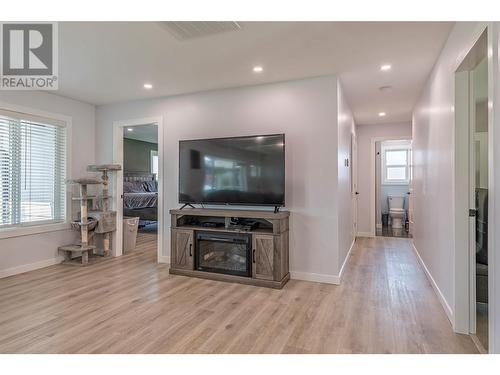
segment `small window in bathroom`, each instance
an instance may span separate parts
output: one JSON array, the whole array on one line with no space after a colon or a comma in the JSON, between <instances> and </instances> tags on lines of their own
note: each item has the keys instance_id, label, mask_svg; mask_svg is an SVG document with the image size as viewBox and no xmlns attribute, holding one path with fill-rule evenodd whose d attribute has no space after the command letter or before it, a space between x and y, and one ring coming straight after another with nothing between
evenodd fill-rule
<instances>
[{"instance_id":1,"label":"small window in bathroom","mask_svg":"<svg viewBox=\"0 0 500 375\"><path fill-rule=\"evenodd\" d=\"M393 147L383 148L383 158L382 162L383 182L385 184L409 184L409 174L410 170L409 161L410 156L408 147Z\"/></svg>"}]
</instances>

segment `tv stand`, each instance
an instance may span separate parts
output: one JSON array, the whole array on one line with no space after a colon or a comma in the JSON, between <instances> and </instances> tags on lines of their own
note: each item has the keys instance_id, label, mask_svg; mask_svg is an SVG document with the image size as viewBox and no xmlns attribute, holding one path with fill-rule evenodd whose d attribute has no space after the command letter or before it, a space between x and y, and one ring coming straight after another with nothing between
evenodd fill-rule
<instances>
[{"instance_id":1,"label":"tv stand","mask_svg":"<svg viewBox=\"0 0 500 375\"><path fill-rule=\"evenodd\" d=\"M170 210L171 218L171 256L170 273L180 275L247 284L281 289L290 278L289 269L289 212L283 212L226 209L185 208ZM243 249L234 244L243 238L248 239L248 248ZM231 225L232 221L250 222L254 225ZM248 265L240 271L233 271L244 265Z\"/></svg>"},{"instance_id":2,"label":"tv stand","mask_svg":"<svg viewBox=\"0 0 500 375\"><path fill-rule=\"evenodd\" d=\"M192 204L188 203L186 203L179 209L181 210L185 208L185 207L189 207L193 209L195 209L195 208Z\"/></svg>"}]
</instances>

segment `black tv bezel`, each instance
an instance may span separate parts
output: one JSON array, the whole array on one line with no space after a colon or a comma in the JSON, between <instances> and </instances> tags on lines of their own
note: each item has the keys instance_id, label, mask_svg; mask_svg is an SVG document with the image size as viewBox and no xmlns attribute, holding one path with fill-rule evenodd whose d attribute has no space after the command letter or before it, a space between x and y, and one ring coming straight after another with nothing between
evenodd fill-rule
<instances>
[{"instance_id":1,"label":"black tv bezel","mask_svg":"<svg viewBox=\"0 0 500 375\"><path fill-rule=\"evenodd\" d=\"M285 133L277 133L273 134L263 134L246 136L224 137L203 138L179 140L178 149L178 203L181 204L221 205L228 206L250 206L273 207L285 207L286 198L285 173L285 150L286 144L285 137ZM180 197L181 188L180 181L180 165L181 159L180 155L181 143L186 142L200 141L221 140L244 139L262 137L268 137L271 136L283 136L283 151L282 155L283 177L282 183L283 185L283 202L277 203L270 203L266 204L262 203L242 203L230 202L232 203L224 202L200 201L182 200Z\"/></svg>"}]
</instances>

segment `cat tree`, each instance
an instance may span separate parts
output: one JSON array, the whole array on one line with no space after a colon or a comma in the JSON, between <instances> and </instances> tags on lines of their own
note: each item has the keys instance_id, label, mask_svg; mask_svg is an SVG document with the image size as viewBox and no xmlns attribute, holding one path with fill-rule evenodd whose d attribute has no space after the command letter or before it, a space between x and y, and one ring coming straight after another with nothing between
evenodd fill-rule
<instances>
[{"instance_id":1,"label":"cat tree","mask_svg":"<svg viewBox=\"0 0 500 375\"><path fill-rule=\"evenodd\" d=\"M105 164L103 165L89 165L86 171L102 173L100 179L94 178L83 178L66 181L69 184L74 184L79 185L79 196L71 198L80 202L80 219L72 222L72 227L80 232L80 243L67 245L59 247L58 250L63 253L65 259L63 263L67 264L86 265L97 261L110 255L111 234L116 230L116 211L110 210L109 200L111 197L109 194L109 173L115 171L121 170L121 166L116 164ZM88 185L101 185L101 195L88 195ZM95 242L95 235L102 235L102 249L96 247Z\"/></svg>"}]
</instances>

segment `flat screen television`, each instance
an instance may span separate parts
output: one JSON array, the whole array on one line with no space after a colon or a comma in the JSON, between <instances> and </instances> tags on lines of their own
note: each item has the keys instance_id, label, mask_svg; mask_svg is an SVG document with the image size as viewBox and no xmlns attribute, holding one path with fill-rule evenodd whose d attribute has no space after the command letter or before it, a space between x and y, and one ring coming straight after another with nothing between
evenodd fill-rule
<instances>
[{"instance_id":1,"label":"flat screen television","mask_svg":"<svg viewBox=\"0 0 500 375\"><path fill-rule=\"evenodd\" d=\"M179 202L186 204L216 204L241 205L285 206L285 137L283 133L274 135L266 135L225 138L190 140L179 141Z\"/></svg>"}]
</instances>

